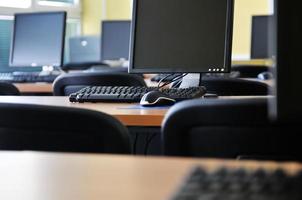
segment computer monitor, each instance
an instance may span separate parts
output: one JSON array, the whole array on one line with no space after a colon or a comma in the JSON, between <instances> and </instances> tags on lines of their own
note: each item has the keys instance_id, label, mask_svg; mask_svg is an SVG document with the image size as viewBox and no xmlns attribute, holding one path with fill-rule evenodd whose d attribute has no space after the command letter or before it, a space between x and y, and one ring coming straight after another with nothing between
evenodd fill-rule
<instances>
[{"instance_id":1,"label":"computer monitor","mask_svg":"<svg viewBox=\"0 0 302 200\"><path fill-rule=\"evenodd\" d=\"M301 78L302 74L301 59L301 48L302 40L300 26L302 19L302 15L301 8L291 1L275 0L276 26L275 34L277 47L276 48L276 70L275 68L276 76L276 100L271 108L272 113L274 117L283 122L289 122L291 123L296 122L300 123L302 118L302 89Z\"/></svg>"},{"instance_id":2,"label":"computer monitor","mask_svg":"<svg viewBox=\"0 0 302 200\"><path fill-rule=\"evenodd\" d=\"M129 59L130 37L130 33L131 21L127 20L125 21L102 21L102 27L101 42L102 40L101 49L101 56L102 60L118 60L123 59L127 60Z\"/></svg>"},{"instance_id":3,"label":"computer monitor","mask_svg":"<svg viewBox=\"0 0 302 200\"><path fill-rule=\"evenodd\" d=\"M133 11L132 32L131 45L130 72L135 73L224 73L230 71L231 61L232 30L233 18L233 0L138 0L134 0Z\"/></svg>"},{"instance_id":4,"label":"computer monitor","mask_svg":"<svg viewBox=\"0 0 302 200\"><path fill-rule=\"evenodd\" d=\"M273 16L269 16L267 15L265 16L253 16L252 19L252 28L251 49L251 58L254 59L265 59L272 58L272 54L269 50L269 29L273 19Z\"/></svg>"},{"instance_id":5,"label":"computer monitor","mask_svg":"<svg viewBox=\"0 0 302 200\"><path fill-rule=\"evenodd\" d=\"M69 60L72 64L73 63L96 62L101 60L100 55L100 37L98 36L82 36L78 37L71 37L69 40Z\"/></svg>"},{"instance_id":6,"label":"computer monitor","mask_svg":"<svg viewBox=\"0 0 302 200\"><path fill-rule=\"evenodd\" d=\"M66 18L66 12L43 12L39 13L31 13L15 14L13 34L10 57L10 66L18 67L29 66L36 67L41 66L45 66L58 67L62 66L63 61L64 43L65 34Z\"/></svg>"}]
</instances>

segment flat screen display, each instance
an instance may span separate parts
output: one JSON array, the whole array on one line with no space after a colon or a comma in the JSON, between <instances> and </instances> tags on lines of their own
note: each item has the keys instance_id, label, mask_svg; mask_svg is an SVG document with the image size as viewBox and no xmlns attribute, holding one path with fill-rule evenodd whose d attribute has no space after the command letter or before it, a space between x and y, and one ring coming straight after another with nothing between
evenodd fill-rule
<instances>
[{"instance_id":1,"label":"flat screen display","mask_svg":"<svg viewBox=\"0 0 302 200\"><path fill-rule=\"evenodd\" d=\"M44 13L35 13L17 14L15 15L13 36L11 48L10 61L10 66L30 66L34 67L39 66L53 66L58 67L62 65L64 46L66 12L46 12Z\"/></svg>"},{"instance_id":2,"label":"flat screen display","mask_svg":"<svg viewBox=\"0 0 302 200\"><path fill-rule=\"evenodd\" d=\"M233 0L134 0L133 12L132 40L131 47L130 72L138 73L179 72L226 72L230 71L231 59L232 29L233 19Z\"/></svg>"},{"instance_id":3,"label":"flat screen display","mask_svg":"<svg viewBox=\"0 0 302 200\"><path fill-rule=\"evenodd\" d=\"M130 39L130 33L131 21L103 21L102 24L102 36L101 34L102 40L102 57L101 55L102 60L116 60L123 59L127 60L129 59Z\"/></svg>"}]
</instances>

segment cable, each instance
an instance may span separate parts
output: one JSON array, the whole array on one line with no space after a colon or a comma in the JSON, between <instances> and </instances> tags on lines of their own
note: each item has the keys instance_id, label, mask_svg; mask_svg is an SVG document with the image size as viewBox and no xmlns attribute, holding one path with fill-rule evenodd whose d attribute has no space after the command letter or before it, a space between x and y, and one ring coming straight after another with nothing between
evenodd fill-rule
<instances>
[{"instance_id":1,"label":"cable","mask_svg":"<svg viewBox=\"0 0 302 200\"><path fill-rule=\"evenodd\" d=\"M173 76L174 76L174 74L170 74L165 77L159 81L158 85L158 89L160 89L170 84L180 80L184 78L184 77L188 75L188 73L184 73L186 74L181 74L178 76L177 76L166 82L162 85L160 84L165 80L170 77Z\"/></svg>"},{"instance_id":2,"label":"cable","mask_svg":"<svg viewBox=\"0 0 302 200\"><path fill-rule=\"evenodd\" d=\"M174 74L168 74L168 75L161 79L160 80L158 83L158 88L162 88L160 87L161 83L162 83L168 78L172 76L174 76Z\"/></svg>"}]
</instances>

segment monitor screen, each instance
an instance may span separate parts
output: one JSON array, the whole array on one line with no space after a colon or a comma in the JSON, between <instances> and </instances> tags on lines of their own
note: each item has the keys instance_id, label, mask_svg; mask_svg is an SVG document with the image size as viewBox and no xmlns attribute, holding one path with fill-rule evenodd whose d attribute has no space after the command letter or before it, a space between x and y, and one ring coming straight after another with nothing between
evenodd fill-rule
<instances>
[{"instance_id":1,"label":"monitor screen","mask_svg":"<svg viewBox=\"0 0 302 200\"><path fill-rule=\"evenodd\" d=\"M301 63L301 47L302 41L300 25L302 20L302 15L301 8L292 2L291 1L275 0L275 8L276 16L275 29L274 31L276 39L276 61L275 59L276 69L274 69L276 80L276 101L271 107L271 113L281 122L285 123L289 122L294 125L295 122L298 126L301 122L302 116L302 92L301 76L302 72Z\"/></svg>"},{"instance_id":2,"label":"monitor screen","mask_svg":"<svg viewBox=\"0 0 302 200\"><path fill-rule=\"evenodd\" d=\"M271 51L269 51L269 39L268 41L270 31L269 30L270 24L271 22L272 24L273 16L253 16L252 19L252 31L251 50L251 58L254 59L264 59L273 57Z\"/></svg>"},{"instance_id":3,"label":"monitor screen","mask_svg":"<svg viewBox=\"0 0 302 200\"><path fill-rule=\"evenodd\" d=\"M130 37L130 33L131 21L103 21L102 24L102 43L101 56L102 60L115 60L124 59L128 60L129 59Z\"/></svg>"},{"instance_id":4,"label":"monitor screen","mask_svg":"<svg viewBox=\"0 0 302 200\"><path fill-rule=\"evenodd\" d=\"M82 62L94 62L99 61L101 60L100 55L100 37L98 36L83 36L79 37L71 37L69 40L69 61L73 63Z\"/></svg>"},{"instance_id":5,"label":"monitor screen","mask_svg":"<svg viewBox=\"0 0 302 200\"><path fill-rule=\"evenodd\" d=\"M10 58L10 66L30 66L34 67L39 66L51 66L58 67L62 65L63 59L64 44L66 20L66 12L44 12L42 13L31 13L17 14L15 15L13 35Z\"/></svg>"},{"instance_id":6,"label":"monitor screen","mask_svg":"<svg viewBox=\"0 0 302 200\"><path fill-rule=\"evenodd\" d=\"M130 66L130 72L139 73L166 73L189 72L193 73L212 72L226 72L230 71L231 59L232 31L233 17L233 0L134 0L133 12L133 18Z\"/></svg>"}]
</instances>

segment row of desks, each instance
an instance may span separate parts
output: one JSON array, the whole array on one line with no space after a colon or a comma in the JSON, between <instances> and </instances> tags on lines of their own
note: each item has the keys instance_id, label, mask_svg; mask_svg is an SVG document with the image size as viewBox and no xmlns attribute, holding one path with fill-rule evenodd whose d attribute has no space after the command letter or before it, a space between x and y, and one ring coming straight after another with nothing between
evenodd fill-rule
<instances>
[{"instance_id":1,"label":"row of desks","mask_svg":"<svg viewBox=\"0 0 302 200\"><path fill-rule=\"evenodd\" d=\"M0 96L0 103L11 103L28 104L43 105L58 106L80 108L103 112L113 116L122 122L125 126L160 127L163 120L169 108L170 107L164 107L146 108L141 106L137 103L70 103L68 97L42 96ZM228 97L222 97L220 98L236 99L251 98L255 98L250 96L230 96ZM259 98L267 98L265 97L256 97Z\"/></svg>"}]
</instances>

